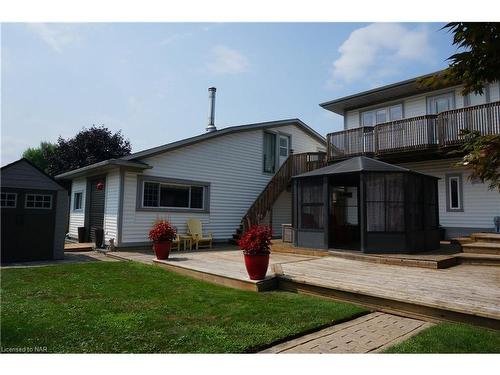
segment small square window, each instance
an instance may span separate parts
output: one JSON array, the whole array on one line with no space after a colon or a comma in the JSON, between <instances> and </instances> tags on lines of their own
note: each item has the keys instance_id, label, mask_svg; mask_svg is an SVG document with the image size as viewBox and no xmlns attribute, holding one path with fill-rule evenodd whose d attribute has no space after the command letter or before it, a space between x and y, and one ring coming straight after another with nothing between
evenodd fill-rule
<instances>
[{"instance_id":1,"label":"small square window","mask_svg":"<svg viewBox=\"0 0 500 375\"><path fill-rule=\"evenodd\" d=\"M1 193L1 197L0 202L1 200L1 204L0 206L4 208L15 208L17 205L17 194L15 193Z\"/></svg>"}]
</instances>

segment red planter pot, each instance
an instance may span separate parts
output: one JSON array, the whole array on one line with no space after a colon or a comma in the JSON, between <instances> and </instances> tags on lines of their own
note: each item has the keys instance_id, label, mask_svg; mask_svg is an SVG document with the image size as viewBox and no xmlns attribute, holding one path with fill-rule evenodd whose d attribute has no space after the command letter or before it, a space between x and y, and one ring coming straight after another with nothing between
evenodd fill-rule
<instances>
[{"instance_id":1,"label":"red planter pot","mask_svg":"<svg viewBox=\"0 0 500 375\"><path fill-rule=\"evenodd\" d=\"M245 264L250 280L264 280L268 267L269 263L269 254L249 255L244 254Z\"/></svg>"},{"instance_id":2,"label":"red planter pot","mask_svg":"<svg viewBox=\"0 0 500 375\"><path fill-rule=\"evenodd\" d=\"M170 241L166 242L155 242L154 245L154 249L156 256L156 258L160 260L167 259L168 259L172 244L172 243L173 242Z\"/></svg>"}]
</instances>

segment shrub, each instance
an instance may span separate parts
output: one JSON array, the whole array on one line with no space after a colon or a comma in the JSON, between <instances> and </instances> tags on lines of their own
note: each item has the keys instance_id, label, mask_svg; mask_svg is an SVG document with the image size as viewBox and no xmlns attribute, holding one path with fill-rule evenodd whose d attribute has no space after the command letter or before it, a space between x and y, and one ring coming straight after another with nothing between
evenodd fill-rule
<instances>
[{"instance_id":1,"label":"shrub","mask_svg":"<svg viewBox=\"0 0 500 375\"><path fill-rule=\"evenodd\" d=\"M149 233L149 238L154 242L166 242L171 241L175 238L176 234L176 230L168 221L164 220L159 220L155 222L153 227Z\"/></svg>"},{"instance_id":2,"label":"shrub","mask_svg":"<svg viewBox=\"0 0 500 375\"><path fill-rule=\"evenodd\" d=\"M245 255L253 255L270 254L270 247L272 236L272 229L268 226L264 226L254 225L247 231L246 231L238 242L239 247L242 249Z\"/></svg>"}]
</instances>

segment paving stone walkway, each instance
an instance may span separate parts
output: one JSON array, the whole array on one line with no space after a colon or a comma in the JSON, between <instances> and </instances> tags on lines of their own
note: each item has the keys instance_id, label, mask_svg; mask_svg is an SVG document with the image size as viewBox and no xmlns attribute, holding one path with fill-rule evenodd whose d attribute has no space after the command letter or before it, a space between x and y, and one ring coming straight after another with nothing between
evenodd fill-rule
<instances>
[{"instance_id":1,"label":"paving stone walkway","mask_svg":"<svg viewBox=\"0 0 500 375\"><path fill-rule=\"evenodd\" d=\"M387 348L407 339L424 329L433 325L427 322L380 312L374 312L344 323L339 324L308 335L303 336L284 343L279 344L263 351L260 353L273 353L275 354L284 353L374 353L383 351Z\"/></svg>"}]
</instances>

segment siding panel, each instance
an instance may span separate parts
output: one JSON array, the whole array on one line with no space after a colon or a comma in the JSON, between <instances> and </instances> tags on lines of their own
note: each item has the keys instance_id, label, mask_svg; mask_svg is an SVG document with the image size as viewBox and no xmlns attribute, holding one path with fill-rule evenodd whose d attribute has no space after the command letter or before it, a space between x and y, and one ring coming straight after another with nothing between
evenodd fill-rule
<instances>
[{"instance_id":1,"label":"siding panel","mask_svg":"<svg viewBox=\"0 0 500 375\"><path fill-rule=\"evenodd\" d=\"M477 183L472 183L468 179L469 172L464 169L451 166L460 159L449 159L447 160L440 160L401 164L401 166L412 169L419 172L439 177L438 185L440 224L446 227L469 228L494 228L493 223L493 216L500 216L500 194L494 190L488 190L487 184ZM446 212L446 181L445 176L452 173L462 173L463 191L463 198L464 212Z\"/></svg>"},{"instance_id":2,"label":"siding panel","mask_svg":"<svg viewBox=\"0 0 500 375\"><path fill-rule=\"evenodd\" d=\"M77 238L78 234L78 227L83 227L85 222L85 218L86 190L86 180L87 179L83 178L72 180L71 196L70 199L70 212L69 233L70 237ZM82 191L82 210L76 211L73 210L74 204L74 193Z\"/></svg>"},{"instance_id":3,"label":"siding panel","mask_svg":"<svg viewBox=\"0 0 500 375\"><path fill-rule=\"evenodd\" d=\"M231 238L246 211L254 201L272 176L262 173L263 130L251 130L209 140L141 160L154 168L143 171L145 176L149 175L206 182L210 182L210 213L136 212L137 174L126 172L125 179L122 243L148 241L147 233L156 218L166 218L174 223L182 234L186 232L185 222L190 218L197 218L202 221L205 231L213 233L215 240L226 240ZM271 129L292 135L291 148L297 153L314 151L325 147L294 124Z\"/></svg>"}]
</instances>

